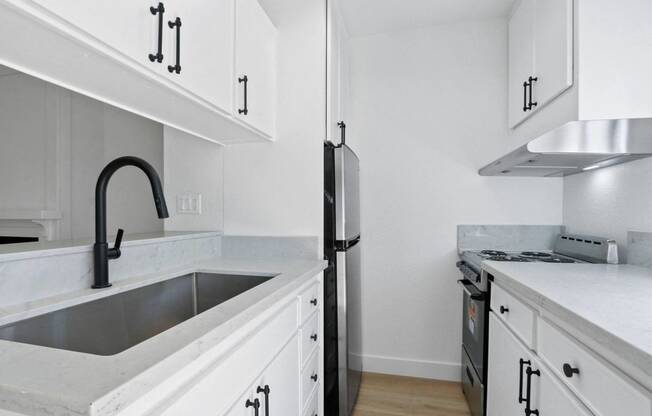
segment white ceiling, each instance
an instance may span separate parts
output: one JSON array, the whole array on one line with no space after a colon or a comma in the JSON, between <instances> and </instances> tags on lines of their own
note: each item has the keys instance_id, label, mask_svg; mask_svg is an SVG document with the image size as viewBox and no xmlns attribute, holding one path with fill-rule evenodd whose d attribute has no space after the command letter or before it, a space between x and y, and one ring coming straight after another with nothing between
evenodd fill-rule
<instances>
[{"instance_id":1,"label":"white ceiling","mask_svg":"<svg viewBox=\"0 0 652 416\"><path fill-rule=\"evenodd\" d=\"M350 36L361 36L417 27L467 20L474 20L499 17L507 15L514 0L340 0L339 4Z\"/></svg>"}]
</instances>

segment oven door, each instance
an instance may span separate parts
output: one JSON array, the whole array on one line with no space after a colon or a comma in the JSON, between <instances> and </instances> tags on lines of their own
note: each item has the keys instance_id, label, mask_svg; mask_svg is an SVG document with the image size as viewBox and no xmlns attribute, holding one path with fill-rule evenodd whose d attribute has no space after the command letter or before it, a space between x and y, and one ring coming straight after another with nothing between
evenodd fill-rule
<instances>
[{"instance_id":1,"label":"oven door","mask_svg":"<svg viewBox=\"0 0 652 416\"><path fill-rule=\"evenodd\" d=\"M486 330L485 326L486 322L486 314L488 310L486 293L480 291L469 281L465 279L459 281L463 289L463 345L482 383L484 383L484 350Z\"/></svg>"}]
</instances>

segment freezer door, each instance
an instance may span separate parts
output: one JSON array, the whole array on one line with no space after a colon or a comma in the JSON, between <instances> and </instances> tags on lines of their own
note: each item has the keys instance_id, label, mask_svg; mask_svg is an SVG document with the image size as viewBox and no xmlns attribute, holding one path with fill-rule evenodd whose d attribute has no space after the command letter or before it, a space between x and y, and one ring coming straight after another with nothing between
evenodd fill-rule
<instances>
[{"instance_id":1,"label":"freezer door","mask_svg":"<svg viewBox=\"0 0 652 416\"><path fill-rule=\"evenodd\" d=\"M345 144L335 149L336 200L336 239L348 241L360 235L360 208L359 185L359 160L356 154Z\"/></svg>"},{"instance_id":2,"label":"freezer door","mask_svg":"<svg viewBox=\"0 0 652 416\"><path fill-rule=\"evenodd\" d=\"M337 253L338 295L338 352L339 372L340 416L351 416L358 395L362 372L362 330L361 307L361 244L357 243L345 251Z\"/></svg>"}]
</instances>

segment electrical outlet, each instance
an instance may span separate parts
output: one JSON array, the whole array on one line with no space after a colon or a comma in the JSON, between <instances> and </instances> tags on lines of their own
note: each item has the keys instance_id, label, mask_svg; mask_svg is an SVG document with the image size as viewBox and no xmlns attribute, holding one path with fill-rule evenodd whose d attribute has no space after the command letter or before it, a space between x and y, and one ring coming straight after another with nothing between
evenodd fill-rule
<instances>
[{"instance_id":1,"label":"electrical outlet","mask_svg":"<svg viewBox=\"0 0 652 416\"><path fill-rule=\"evenodd\" d=\"M188 215L200 215L202 210L202 195L197 193L185 193L177 196L177 214Z\"/></svg>"}]
</instances>

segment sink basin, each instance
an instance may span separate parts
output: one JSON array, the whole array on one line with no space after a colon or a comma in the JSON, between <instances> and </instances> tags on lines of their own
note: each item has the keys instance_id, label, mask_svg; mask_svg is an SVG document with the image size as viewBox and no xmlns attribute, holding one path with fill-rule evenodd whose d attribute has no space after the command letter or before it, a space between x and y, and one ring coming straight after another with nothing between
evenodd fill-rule
<instances>
[{"instance_id":1,"label":"sink basin","mask_svg":"<svg viewBox=\"0 0 652 416\"><path fill-rule=\"evenodd\" d=\"M9 324L0 328L0 339L29 344L105 356L117 354L189 319L246 291L276 276L270 275L250 275L193 273L113 295Z\"/></svg>"}]
</instances>

